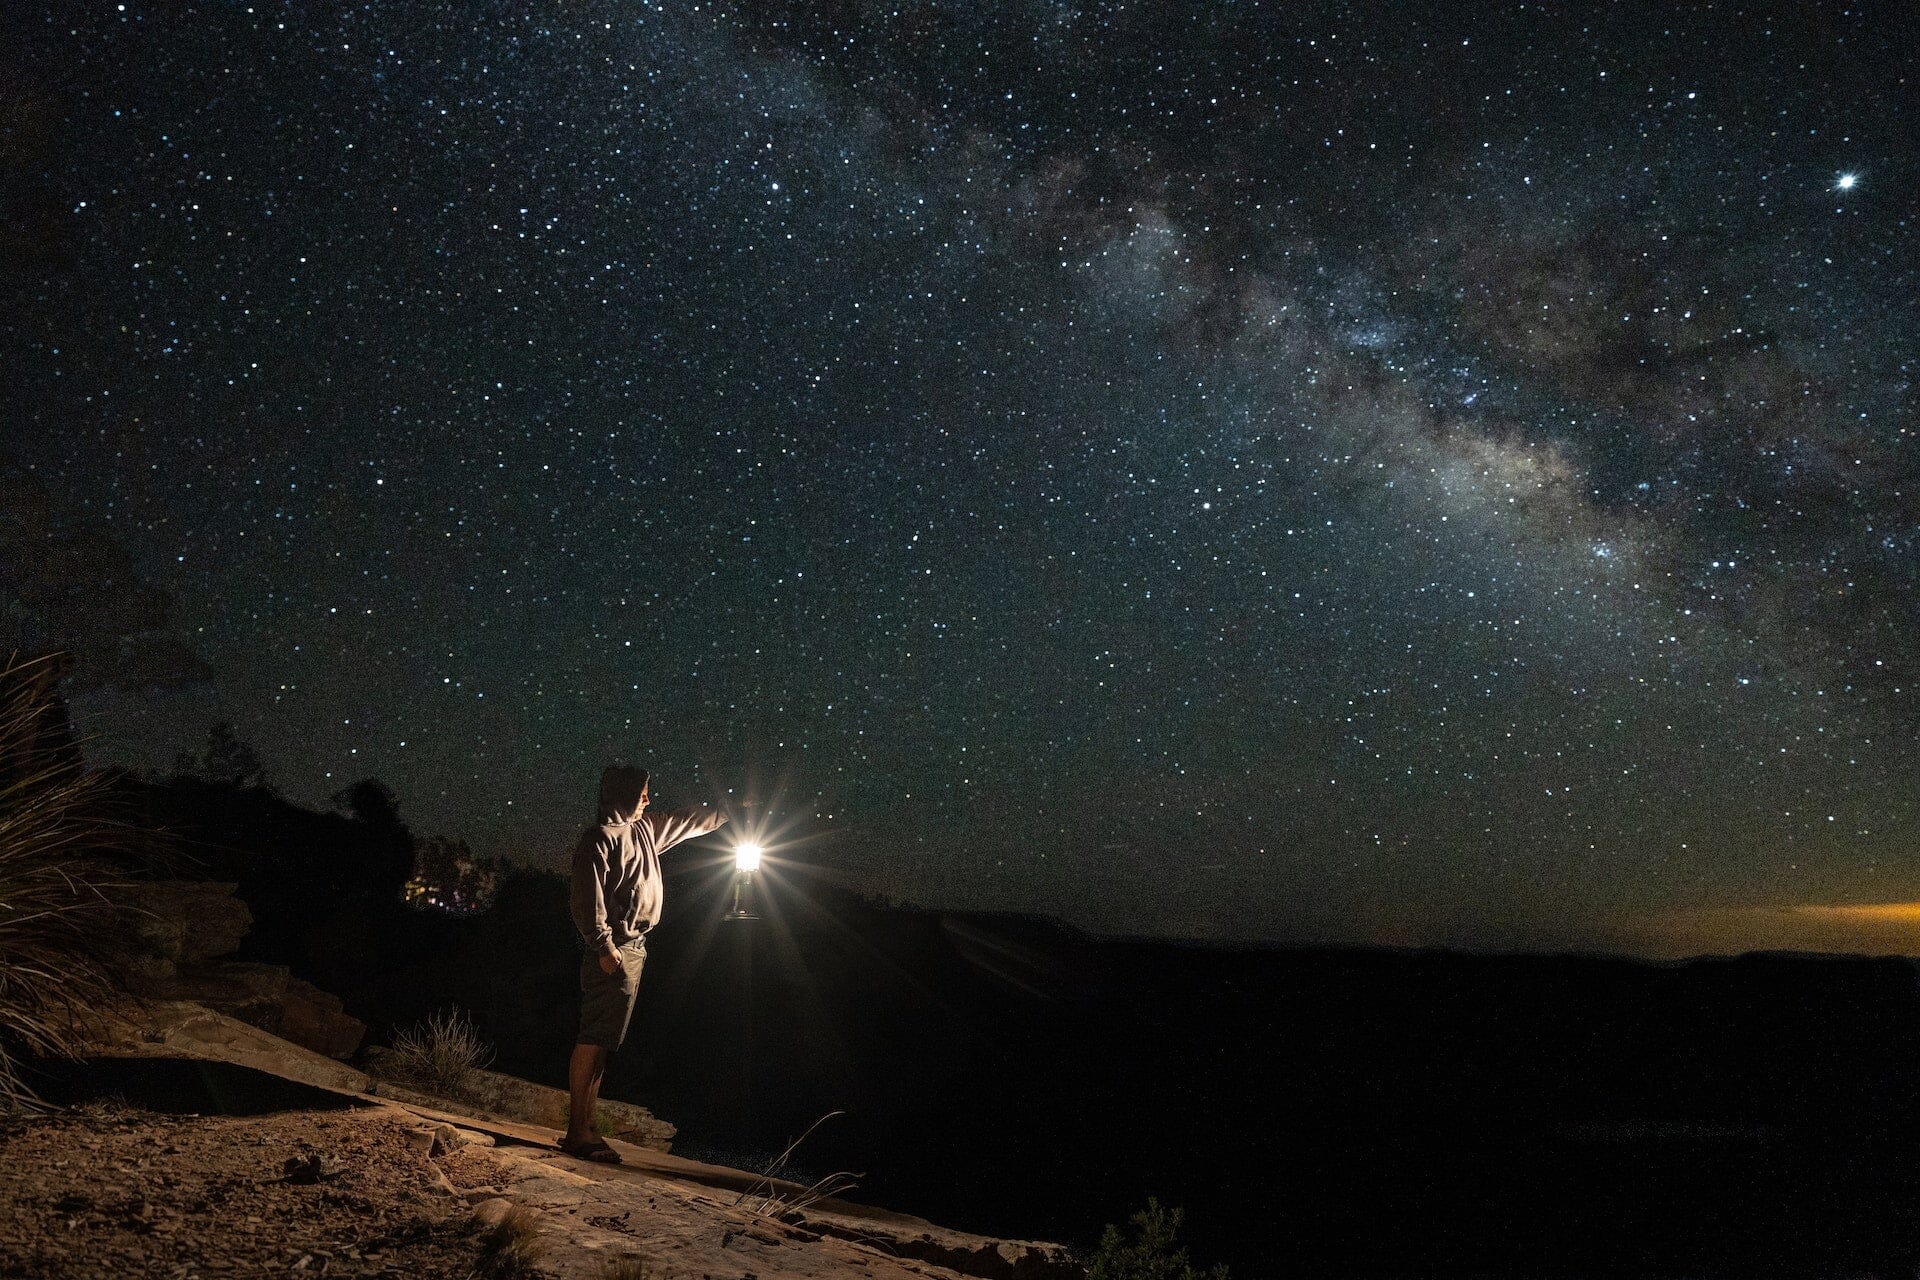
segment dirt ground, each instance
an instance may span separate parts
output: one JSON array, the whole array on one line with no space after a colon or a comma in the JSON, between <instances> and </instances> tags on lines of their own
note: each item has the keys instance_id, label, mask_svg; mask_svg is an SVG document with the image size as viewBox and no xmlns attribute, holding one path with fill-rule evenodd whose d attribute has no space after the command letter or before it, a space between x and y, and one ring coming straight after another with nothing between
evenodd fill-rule
<instances>
[{"instance_id":1,"label":"dirt ground","mask_svg":"<svg viewBox=\"0 0 1920 1280\"><path fill-rule=\"evenodd\" d=\"M482 1252L463 1191L495 1180L494 1155L484 1147L466 1147L430 1158L417 1119L376 1107L288 1111L256 1116L177 1115L106 1101L35 1119L0 1118L0 1276L53 1280L278 1276L470 1278Z\"/></svg>"},{"instance_id":2,"label":"dirt ground","mask_svg":"<svg viewBox=\"0 0 1920 1280\"><path fill-rule=\"evenodd\" d=\"M807 1197L805 1188L620 1143L623 1165L589 1163L556 1150L554 1130L311 1085L218 1061L154 1057L90 1062L67 1076L48 1076L72 1107L33 1118L0 1117L0 1280L224 1280L268 1276L411 1280L604 1280L618 1274L680 1280L1081 1280L1082 1269L1060 1245L978 1237L875 1207ZM504 1217L511 1232L488 1231Z\"/></svg>"}]
</instances>

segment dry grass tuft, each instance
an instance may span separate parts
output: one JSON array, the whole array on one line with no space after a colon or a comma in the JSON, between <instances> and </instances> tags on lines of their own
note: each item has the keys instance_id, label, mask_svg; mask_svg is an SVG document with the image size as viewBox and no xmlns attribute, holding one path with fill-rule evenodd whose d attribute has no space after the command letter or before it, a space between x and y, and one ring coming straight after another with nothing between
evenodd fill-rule
<instances>
[{"instance_id":1,"label":"dry grass tuft","mask_svg":"<svg viewBox=\"0 0 1920 1280\"><path fill-rule=\"evenodd\" d=\"M0 1109L29 1109L38 1102L19 1076L19 1061L26 1056L73 1056L75 1014L108 1001L115 986L109 970L115 909L103 891L128 879L128 866L158 849L159 839L118 813L105 774L87 770L68 734L58 688L61 659L55 656L26 660L11 655L0 660Z\"/></svg>"},{"instance_id":2,"label":"dry grass tuft","mask_svg":"<svg viewBox=\"0 0 1920 1280\"><path fill-rule=\"evenodd\" d=\"M475 1216L474 1222L481 1248L474 1275L477 1280L532 1280L539 1275L537 1259L541 1250L537 1217L530 1209L515 1205L495 1220Z\"/></svg>"},{"instance_id":3,"label":"dry grass tuft","mask_svg":"<svg viewBox=\"0 0 1920 1280\"><path fill-rule=\"evenodd\" d=\"M464 1093L474 1073L488 1065L494 1057L492 1048L481 1040L465 1014L453 1009L435 1013L420 1023L396 1033L386 1069L400 1077L429 1087L454 1098Z\"/></svg>"},{"instance_id":4,"label":"dry grass tuft","mask_svg":"<svg viewBox=\"0 0 1920 1280\"><path fill-rule=\"evenodd\" d=\"M832 1173L797 1191L786 1190L775 1185L789 1158L805 1139L825 1121L844 1112L832 1111L822 1116L811 1125L736 1198L734 1205L745 1203L756 1216L776 1216L799 1212L822 1199L842 1195L856 1188L861 1175L847 1172Z\"/></svg>"}]
</instances>

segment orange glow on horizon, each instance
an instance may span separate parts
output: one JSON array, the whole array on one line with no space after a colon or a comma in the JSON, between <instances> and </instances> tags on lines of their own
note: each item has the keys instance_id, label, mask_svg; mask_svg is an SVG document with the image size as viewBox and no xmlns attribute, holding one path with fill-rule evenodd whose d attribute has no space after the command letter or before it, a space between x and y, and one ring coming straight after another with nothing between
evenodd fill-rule
<instances>
[{"instance_id":1,"label":"orange glow on horizon","mask_svg":"<svg viewBox=\"0 0 1920 1280\"><path fill-rule=\"evenodd\" d=\"M1790 909L1815 916L1874 925L1920 925L1920 902L1852 905L1802 905Z\"/></svg>"},{"instance_id":2,"label":"orange glow on horizon","mask_svg":"<svg viewBox=\"0 0 1920 1280\"><path fill-rule=\"evenodd\" d=\"M1714 907L1661 913L1628 926L1616 939L1627 950L1669 958L1706 954L1734 954L1747 951L1796 951L1920 956L1920 902L1856 904L1791 904L1776 906Z\"/></svg>"}]
</instances>

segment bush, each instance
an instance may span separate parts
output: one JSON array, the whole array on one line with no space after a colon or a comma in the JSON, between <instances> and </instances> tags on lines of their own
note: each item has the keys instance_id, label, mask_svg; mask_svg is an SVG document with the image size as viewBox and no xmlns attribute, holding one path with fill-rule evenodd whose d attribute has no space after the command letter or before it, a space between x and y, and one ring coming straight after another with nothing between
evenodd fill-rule
<instances>
[{"instance_id":1,"label":"bush","mask_svg":"<svg viewBox=\"0 0 1920 1280\"><path fill-rule=\"evenodd\" d=\"M1108 1224L1087 1271L1088 1280L1226 1280L1228 1272L1224 1263L1202 1274L1189 1262L1185 1249L1174 1243L1184 1215L1180 1208L1164 1208L1151 1196L1145 1209L1130 1216L1134 1237L1131 1241L1116 1225Z\"/></svg>"},{"instance_id":2,"label":"bush","mask_svg":"<svg viewBox=\"0 0 1920 1280\"><path fill-rule=\"evenodd\" d=\"M396 1033L389 1068L397 1076L430 1087L450 1097L463 1093L473 1073L491 1063L494 1051L480 1039L465 1014L451 1010L431 1015L421 1023Z\"/></svg>"},{"instance_id":3,"label":"bush","mask_svg":"<svg viewBox=\"0 0 1920 1280\"><path fill-rule=\"evenodd\" d=\"M542 1251L537 1217L525 1206L514 1205L495 1218L476 1214L472 1224L480 1244L480 1253L474 1273L476 1280L539 1280L538 1258Z\"/></svg>"},{"instance_id":4,"label":"bush","mask_svg":"<svg viewBox=\"0 0 1920 1280\"><path fill-rule=\"evenodd\" d=\"M75 1056L75 1014L109 1001L114 986L108 968L115 910L103 891L126 877L128 859L157 847L155 838L117 815L106 775L88 771L70 737L58 688L61 658L22 660L10 655L0 662L0 1108L21 1109L37 1101L18 1074L21 1055Z\"/></svg>"}]
</instances>

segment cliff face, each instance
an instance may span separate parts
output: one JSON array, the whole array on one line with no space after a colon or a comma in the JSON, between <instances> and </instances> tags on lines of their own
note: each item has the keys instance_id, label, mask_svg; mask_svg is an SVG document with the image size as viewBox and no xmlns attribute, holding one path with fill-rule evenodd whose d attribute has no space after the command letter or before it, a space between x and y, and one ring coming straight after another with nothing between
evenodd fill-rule
<instances>
[{"instance_id":1,"label":"cliff face","mask_svg":"<svg viewBox=\"0 0 1920 1280\"><path fill-rule=\"evenodd\" d=\"M130 993L145 999L190 1002L226 1013L298 1045L330 1057L345 1059L354 1054L365 1038L366 1025L346 1013L341 999L293 975L288 966L232 960L253 923L250 909L234 895L235 884L182 881L149 881L124 885L112 891L119 910L123 948L118 957L121 977Z\"/></svg>"}]
</instances>

